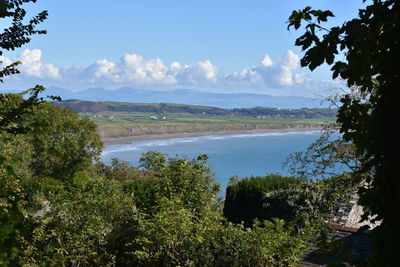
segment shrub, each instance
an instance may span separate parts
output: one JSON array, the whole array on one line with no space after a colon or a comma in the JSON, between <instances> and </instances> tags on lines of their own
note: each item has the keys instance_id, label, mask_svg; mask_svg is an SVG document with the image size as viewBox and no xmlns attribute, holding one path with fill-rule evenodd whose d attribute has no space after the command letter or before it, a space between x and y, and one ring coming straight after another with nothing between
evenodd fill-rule
<instances>
[{"instance_id":1,"label":"shrub","mask_svg":"<svg viewBox=\"0 0 400 267\"><path fill-rule=\"evenodd\" d=\"M226 196L224 206L224 215L230 222L239 223L243 222L247 226L252 225L253 220L257 218L257 219L261 220L265 219L262 211L263 209L264 197L266 193L280 189L288 188L292 184L298 183L301 181L294 178L279 176L281 175L272 174L265 177L256 177L246 178L239 181L235 184L228 186L226 192Z\"/></svg>"}]
</instances>

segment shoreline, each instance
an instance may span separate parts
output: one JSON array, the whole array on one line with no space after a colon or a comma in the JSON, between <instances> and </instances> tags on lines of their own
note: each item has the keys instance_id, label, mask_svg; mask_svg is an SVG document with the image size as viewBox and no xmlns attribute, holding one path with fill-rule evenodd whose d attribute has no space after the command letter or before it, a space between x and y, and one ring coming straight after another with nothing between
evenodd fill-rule
<instances>
[{"instance_id":1,"label":"shoreline","mask_svg":"<svg viewBox=\"0 0 400 267\"><path fill-rule=\"evenodd\" d=\"M180 138L200 137L204 136L219 135L224 135L247 134L263 133L274 132L298 132L309 131L322 130L324 127L317 126L315 127L287 128L262 129L242 130L216 131L210 131L191 133L185 132L181 133L161 134L141 135L131 136L117 137L113 137L101 138L105 146L109 145L124 144L129 144L141 141L156 140L160 140Z\"/></svg>"}]
</instances>

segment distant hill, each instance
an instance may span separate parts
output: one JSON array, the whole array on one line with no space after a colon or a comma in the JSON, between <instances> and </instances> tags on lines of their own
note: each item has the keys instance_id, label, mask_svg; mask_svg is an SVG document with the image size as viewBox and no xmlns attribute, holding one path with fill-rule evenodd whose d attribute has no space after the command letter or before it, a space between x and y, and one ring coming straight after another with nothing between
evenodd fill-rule
<instances>
[{"instance_id":1,"label":"distant hill","mask_svg":"<svg viewBox=\"0 0 400 267\"><path fill-rule=\"evenodd\" d=\"M91 113L108 112L149 112L162 114L167 113L180 113L217 115L228 116L226 115L253 117L261 116L270 117L295 118L332 118L336 116L336 110L327 108L311 109L306 108L298 109L285 109L265 107L243 108L225 109L216 107L178 104L156 103L134 103L120 102L102 101L98 102L78 100L65 100L61 102L54 102L55 105L71 108L77 112L87 112Z\"/></svg>"},{"instance_id":2,"label":"distant hill","mask_svg":"<svg viewBox=\"0 0 400 267\"><path fill-rule=\"evenodd\" d=\"M125 87L114 90L106 90L102 88L90 88L84 91L74 92L62 88L50 87L45 91L44 95L55 95L59 96L63 99L78 99L90 101L109 101L139 103L176 103L190 105L212 106L222 108L246 108L258 106L277 108L318 108L327 106L321 106L321 99L293 96L274 96L259 94L231 94L213 93L182 89L170 91L160 91L137 89Z\"/></svg>"}]
</instances>

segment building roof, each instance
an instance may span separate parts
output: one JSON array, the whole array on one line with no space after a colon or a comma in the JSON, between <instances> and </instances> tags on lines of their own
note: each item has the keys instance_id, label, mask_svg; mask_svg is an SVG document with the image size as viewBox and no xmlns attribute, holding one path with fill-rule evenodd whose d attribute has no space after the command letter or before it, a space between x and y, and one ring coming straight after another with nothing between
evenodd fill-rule
<instances>
[{"instance_id":1,"label":"building roof","mask_svg":"<svg viewBox=\"0 0 400 267\"><path fill-rule=\"evenodd\" d=\"M329 217L327 221L330 228L330 230L327 234L326 238L328 246L324 248L321 244L313 243L302 258L299 266L328 266L328 264L336 263L340 263L345 266L349 266L351 265L345 262L363 259L373 256L373 248L372 250L373 241L370 230L364 231L359 229L366 224L372 229L380 223L368 221L360 222L363 211L363 207L357 204L359 197L354 191L346 203L338 203L338 207Z\"/></svg>"}]
</instances>

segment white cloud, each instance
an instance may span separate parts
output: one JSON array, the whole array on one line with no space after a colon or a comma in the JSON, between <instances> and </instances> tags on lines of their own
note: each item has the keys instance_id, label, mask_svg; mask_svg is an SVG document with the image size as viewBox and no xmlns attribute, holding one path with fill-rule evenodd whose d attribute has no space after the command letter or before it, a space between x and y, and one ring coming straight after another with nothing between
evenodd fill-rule
<instances>
[{"instance_id":1,"label":"white cloud","mask_svg":"<svg viewBox=\"0 0 400 267\"><path fill-rule=\"evenodd\" d=\"M265 56L261 62L261 65L253 69L259 74L260 74L266 84L275 87L279 87L292 86L296 84L301 84L306 79L299 79L305 75L298 72L300 67L299 63L300 59L292 50L288 50L286 54L278 61L274 63L272 61L268 55Z\"/></svg>"},{"instance_id":2,"label":"white cloud","mask_svg":"<svg viewBox=\"0 0 400 267\"><path fill-rule=\"evenodd\" d=\"M255 69L251 69L245 68L240 71L232 73L225 76L225 82L229 83L231 85L240 84L246 86L256 85L260 85L263 83L262 78L259 74Z\"/></svg>"},{"instance_id":3,"label":"white cloud","mask_svg":"<svg viewBox=\"0 0 400 267\"><path fill-rule=\"evenodd\" d=\"M297 73L293 74L293 71L297 70L299 67L299 63L300 59L292 50L288 50L287 53L286 57L283 59L282 64L280 67L281 69L281 73L279 77L279 80L282 85L293 85L293 83L302 83L303 79L294 79L293 75L294 76L298 75Z\"/></svg>"},{"instance_id":4,"label":"white cloud","mask_svg":"<svg viewBox=\"0 0 400 267\"><path fill-rule=\"evenodd\" d=\"M114 75L116 71L116 65L112 62L109 61L105 59L99 59L101 60L97 60L94 64L90 66L92 72L93 78L101 78L106 77L104 78L114 79Z\"/></svg>"},{"instance_id":5,"label":"white cloud","mask_svg":"<svg viewBox=\"0 0 400 267\"><path fill-rule=\"evenodd\" d=\"M145 88L164 89L186 86L200 90L212 90L222 92L255 92L276 95L311 95L316 91L326 89L328 83L310 78L309 74L302 71L299 64L300 58L293 51L289 50L283 55L273 60L269 55L264 55L257 67L245 68L236 72L224 74L219 73L219 69L209 60L203 60L191 65L174 62L166 64L159 58L147 59L137 54L124 54L117 63L104 59L100 59L87 66L73 66L60 69L53 65L42 61L42 53L40 49L25 49L18 59L13 60L0 56L4 66L14 61L19 60L24 64L20 66L21 75L14 75L6 82L19 81L19 87L23 82L30 86L36 83L40 83L46 86L57 86L75 90L81 90L90 87L99 87L110 88L144 86Z\"/></svg>"},{"instance_id":6,"label":"white cloud","mask_svg":"<svg viewBox=\"0 0 400 267\"><path fill-rule=\"evenodd\" d=\"M271 66L273 63L269 55L265 55L261 62L261 66L262 65L266 67Z\"/></svg>"},{"instance_id":7,"label":"white cloud","mask_svg":"<svg viewBox=\"0 0 400 267\"><path fill-rule=\"evenodd\" d=\"M148 60L143 59L143 57L139 55L135 54L126 54L122 56L120 64L120 75L123 81L128 81L140 84L171 84L176 82L174 77L167 75L168 67L163 63L161 59L157 58Z\"/></svg>"},{"instance_id":8,"label":"white cloud","mask_svg":"<svg viewBox=\"0 0 400 267\"><path fill-rule=\"evenodd\" d=\"M10 59L3 56L0 56L0 61L3 66L2 67L8 66L9 65L13 63L14 62Z\"/></svg>"},{"instance_id":9,"label":"white cloud","mask_svg":"<svg viewBox=\"0 0 400 267\"><path fill-rule=\"evenodd\" d=\"M275 95L287 95L314 96L329 88L334 86L332 81L312 79L309 72L305 72L305 70L300 68L300 57L291 50L288 50L285 54L273 61L269 55L265 55L258 66L251 68L244 68L240 71L225 75L224 83L230 86L235 85L239 87L253 89L260 93Z\"/></svg>"},{"instance_id":10,"label":"white cloud","mask_svg":"<svg viewBox=\"0 0 400 267\"><path fill-rule=\"evenodd\" d=\"M58 68L53 65L49 63L45 63L41 61L42 53L40 49L32 49L34 50L25 49L21 54L19 59L22 64L20 68L21 71L29 76L40 78L46 78L55 79L60 78L60 72Z\"/></svg>"},{"instance_id":11,"label":"white cloud","mask_svg":"<svg viewBox=\"0 0 400 267\"><path fill-rule=\"evenodd\" d=\"M292 51L293 50L288 50L286 55L285 56L283 60L283 65L287 68L293 70L298 69L300 66L300 60L299 56Z\"/></svg>"},{"instance_id":12,"label":"white cloud","mask_svg":"<svg viewBox=\"0 0 400 267\"><path fill-rule=\"evenodd\" d=\"M245 68L240 71L226 75L226 80L230 82L234 81L238 83L244 82L249 83L253 83L254 85L261 86L260 82L267 88L276 89L278 88L289 87L302 84L307 81L306 74L299 71L299 62L300 58L292 51L288 49L287 53L278 60L274 62L269 55L265 55L261 61L259 66L251 68Z\"/></svg>"},{"instance_id":13,"label":"white cloud","mask_svg":"<svg viewBox=\"0 0 400 267\"><path fill-rule=\"evenodd\" d=\"M218 73L218 68L213 65L209 60L204 60L206 61L201 61L196 64L192 66L186 65L180 68L175 68L173 72L174 72L179 82L183 84L201 85L204 84L217 83L218 79L217 75Z\"/></svg>"}]
</instances>

